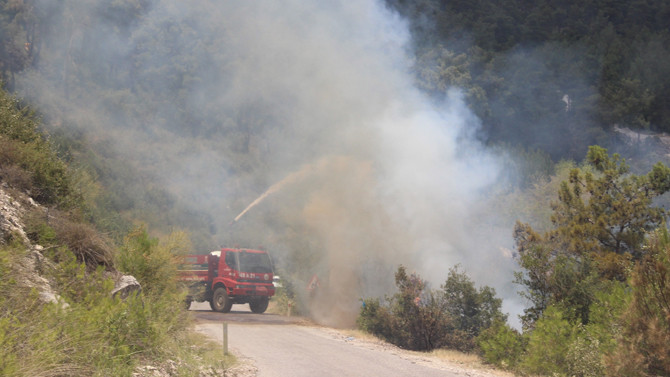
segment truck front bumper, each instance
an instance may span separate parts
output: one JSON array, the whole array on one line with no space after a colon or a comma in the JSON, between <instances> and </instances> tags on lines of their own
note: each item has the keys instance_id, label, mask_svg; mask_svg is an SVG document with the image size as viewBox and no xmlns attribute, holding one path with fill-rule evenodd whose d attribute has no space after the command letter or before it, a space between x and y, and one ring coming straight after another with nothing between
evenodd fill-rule
<instances>
[{"instance_id":1,"label":"truck front bumper","mask_svg":"<svg viewBox=\"0 0 670 377\"><path fill-rule=\"evenodd\" d=\"M266 296L270 297L274 295L275 291L274 286L270 285L269 287L264 285L236 285L232 293L233 296Z\"/></svg>"}]
</instances>

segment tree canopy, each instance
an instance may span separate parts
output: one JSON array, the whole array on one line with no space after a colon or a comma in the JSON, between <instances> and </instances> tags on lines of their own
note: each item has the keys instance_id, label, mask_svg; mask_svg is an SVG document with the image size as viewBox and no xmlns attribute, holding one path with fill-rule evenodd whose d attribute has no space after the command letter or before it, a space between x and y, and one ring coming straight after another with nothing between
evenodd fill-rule
<instances>
[{"instance_id":1,"label":"tree canopy","mask_svg":"<svg viewBox=\"0 0 670 377\"><path fill-rule=\"evenodd\" d=\"M656 164L647 175L630 175L626 161L616 154L609 156L606 149L593 145L589 150L584 166L572 169L568 181L563 181L560 187L557 202L552 204L552 220L553 228L543 234L536 233L530 225L518 222L515 228L514 237L518 248L520 264L524 271L517 274L517 282L526 288L524 295L532 302L532 306L526 310L525 325L529 327L541 316L542 311L552 303L562 303L576 310L574 314L587 324L589 320L589 307L601 281L626 281L633 262L645 255L645 241L648 234L665 223L666 211L654 205L653 199L669 191L670 169L661 163Z\"/></svg>"}]
</instances>

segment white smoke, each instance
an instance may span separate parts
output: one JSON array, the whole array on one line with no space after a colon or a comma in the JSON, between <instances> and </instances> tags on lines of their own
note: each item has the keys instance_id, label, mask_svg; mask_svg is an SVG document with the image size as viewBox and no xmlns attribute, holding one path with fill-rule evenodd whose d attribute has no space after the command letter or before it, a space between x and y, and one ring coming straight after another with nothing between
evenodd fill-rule
<instances>
[{"instance_id":1,"label":"white smoke","mask_svg":"<svg viewBox=\"0 0 670 377\"><path fill-rule=\"evenodd\" d=\"M124 40L109 38L110 57L120 69L134 70L164 91L185 90L185 103L129 104L123 102L132 95L124 88L116 88L113 96L80 95L67 100L72 123L88 124L114 141L116 149L147 166L170 191L216 221L218 233L235 238L226 227L239 211L274 183L307 165L318 164L318 173L277 199L295 203L281 219L300 222L321 251L318 256L331 279L350 282L329 301L341 307L349 323L359 297L383 292L393 282L392 270L401 262L438 286L445 280L450 267L461 262L477 283L494 286L505 298L508 311L517 305L511 284L513 263L499 252L501 247L512 248L511 229L500 229L497 215L489 212L489 195L503 169L473 136L480 123L467 108L457 87L450 90L445 103L434 104L413 86L408 28L405 22L378 1L247 1L241 2L156 0L132 31L132 36ZM45 104L57 97L58 83L42 84L46 77L26 76L21 82L26 94ZM175 78L160 76L164 59L177 59L184 72L181 89L171 88L167 83ZM252 208L259 216L250 220L243 241L268 230L262 222L263 205ZM185 107L194 113L193 124L174 124L171 114L174 109ZM82 34L98 32L95 12L84 7ZM282 259L292 252L287 245L274 244ZM242 158L252 161L250 169L237 165ZM138 50L146 52L130 64L129 60ZM73 92L85 93L88 89L78 86ZM242 135L232 144L229 135Z\"/></svg>"}]
</instances>

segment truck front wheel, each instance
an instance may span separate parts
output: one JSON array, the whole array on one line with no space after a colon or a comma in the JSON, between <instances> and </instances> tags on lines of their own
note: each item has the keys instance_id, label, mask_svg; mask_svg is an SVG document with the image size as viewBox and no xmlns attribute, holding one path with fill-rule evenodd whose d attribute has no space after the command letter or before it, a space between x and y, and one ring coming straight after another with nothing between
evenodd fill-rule
<instances>
[{"instance_id":1,"label":"truck front wheel","mask_svg":"<svg viewBox=\"0 0 670 377\"><path fill-rule=\"evenodd\" d=\"M261 297L250 301L249 303L251 311L254 313L261 314L265 312L268 306L269 302L269 298L265 297Z\"/></svg>"},{"instance_id":2,"label":"truck front wheel","mask_svg":"<svg viewBox=\"0 0 670 377\"><path fill-rule=\"evenodd\" d=\"M232 305L232 300L228 297L227 292L225 287L219 287L215 289L211 303L212 309L218 312L226 313L230 312Z\"/></svg>"}]
</instances>

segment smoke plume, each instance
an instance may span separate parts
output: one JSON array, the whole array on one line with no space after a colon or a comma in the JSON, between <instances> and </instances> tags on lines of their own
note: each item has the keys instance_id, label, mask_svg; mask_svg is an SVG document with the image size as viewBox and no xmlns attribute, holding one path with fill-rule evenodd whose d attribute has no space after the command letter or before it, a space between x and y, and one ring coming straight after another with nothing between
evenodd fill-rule
<instances>
[{"instance_id":1,"label":"smoke plume","mask_svg":"<svg viewBox=\"0 0 670 377\"><path fill-rule=\"evenodd\" d=\"M491 211L490 195L504 167L474 138L480 123L467 108L457 87L450 90L444 102L435 104L413 86L407 24L378 1L325 1L239 2L154 0L137 3L141 13L119 31L110 15L93 6L80 6L66 0L63 11L76 20L69 28L56 22L43 51L42 70L19 80L24 94L43 104L44 109L61 109L56 116L98 138L111 141L115 151L151 173L151 183L165 188L191 210L212 219L212 238L223 244L265 245L273 254L279 266L299 282L317 274L323 289L312 308L314 316L325 323L344 326L353 324L362 297L385 294L393 287L393 271L402 263L438 287L446 278L449 268L460 262L478 284L493 285L504 298L509 312L515 295L511 286L513 263L500 252L501 247L512 248L511 229L499 226L507 222Z\"/></svg>"}]
</instances>

